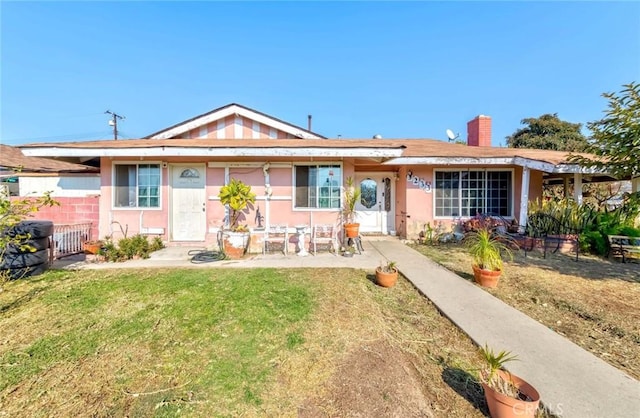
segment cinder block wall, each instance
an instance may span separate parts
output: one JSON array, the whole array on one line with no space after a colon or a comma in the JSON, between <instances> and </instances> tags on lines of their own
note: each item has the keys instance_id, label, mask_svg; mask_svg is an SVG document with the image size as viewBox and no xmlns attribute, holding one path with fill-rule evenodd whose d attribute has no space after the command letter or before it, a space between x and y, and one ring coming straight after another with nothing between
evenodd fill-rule
<instances>
[{"instance_id":1,"label":"cinder block wall","mask_svg":"<svg viewBox=\"0 0 640 418\"><path fill-rule=\"evenodd\" d=\"M99 196L89 196L87 197L56 197L53 199L60 204L59 206L45 207L34 213L30 219L49 220L56 224L92 223L91 234L91 239L99 239L98 233L99 211ZM11 197L12 201L21 198L17 197Z\"/></svg>"}]
</instances>

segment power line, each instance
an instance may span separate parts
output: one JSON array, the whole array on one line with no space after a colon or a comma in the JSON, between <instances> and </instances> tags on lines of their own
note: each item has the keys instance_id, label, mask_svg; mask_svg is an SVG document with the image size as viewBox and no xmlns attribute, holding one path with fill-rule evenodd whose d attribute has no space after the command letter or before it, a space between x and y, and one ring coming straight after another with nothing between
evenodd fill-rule
<instances>
[{"instance_id":1,"label":"power line","mask_svg":"<svg viewBox=\"0 0 640 418\"><path fill-rule=\"evenodd\" d=\"M125 117L117 114L114 112L110 112L112 111L109 110L105 111L105 114L109 114L112 115L112 119L109 121L109 125L113 127L113 130L114 140L118 140L118 136L117 123L118 119L122 120L126 118Z\"/></svg>"},{"instance_id":2,"label":"power line","mask_svg":"<svg viewBox=\"0 0 640 418\"><path fill-rule=\"evenodd\" d=\"M86 137L106 137L108 131L98 131L82 133L71 133L67 134L46 136L36 137L31 137L13 138L7 139L7 142L15 143L28 141L53 140L67 140L82 139L86 139Z\"/></svg>"}]
</instances>

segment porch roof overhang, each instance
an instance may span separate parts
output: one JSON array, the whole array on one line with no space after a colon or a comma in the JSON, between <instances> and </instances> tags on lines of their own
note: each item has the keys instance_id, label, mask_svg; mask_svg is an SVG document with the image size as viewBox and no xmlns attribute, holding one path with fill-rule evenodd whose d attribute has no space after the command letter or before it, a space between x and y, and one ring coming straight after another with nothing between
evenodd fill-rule
<instances>
[{"instance_id":1,"label":"porch roof overhang","mask_svg":"<svg viewBox=\"0 0 640 418\"><path fill-rule=\"evenodd\" d=\"M550 162L517 156L483 157L455 157L448 156L444 157L406 157L392 158L382 163L385 165L448 165L471 166L484 166L515 165L548 173L569 174L579 173L588 174L597 174L597 171L576 165L563 163L557 164Z\"/></svg>"}]
</instances>

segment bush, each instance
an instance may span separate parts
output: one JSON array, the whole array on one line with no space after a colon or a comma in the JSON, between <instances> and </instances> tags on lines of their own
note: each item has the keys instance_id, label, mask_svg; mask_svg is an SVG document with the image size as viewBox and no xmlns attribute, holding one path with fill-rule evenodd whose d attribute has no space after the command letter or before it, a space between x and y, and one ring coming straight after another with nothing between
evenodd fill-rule
<instances>
[{"instance_id":1,"label":"bush","mask_svg":"<svg viewBox=\"0 0 640 418\"><path fill-rule=\"evenodd\" d=\"M150 251L153 252L157 251L161 249L165 248L165 246L163 242L161 237L157 236L153 238L150 248Z\"/></svg>"},{"instance_id":2,"label":"bush","mask_svg":"<svg viewBox=\"0 0 640 418\"><path fill-rule=\"evenodd\" d=\"M588 204L579 205L574 201L570 199L530 202L529 209L530 216L539 213L543 213L558 219L562 225L566 225L583 232L579 238L581 251L597 254L602 256L606 255L608 250L607 235L623 235L640 237L640 230L634 225L640 211L640 201L634 194L626 198L623 205L612 210L602 209L598 210Z\"/></svg>"},{"instance_id":3,"label":"bush","mask_svg":"<svg viewBox=\"0 0 640 418\"><path fill-rule=\"evenodd\" d=\"M120 262L132 259L137 257L145 259L149 258L151 252L164 248L164 245L161 238L159 237L154 238L153 242L149 243L147 237L140 234L137 234L129 238L125 236L119 240L116 245L108 236L101 253L105 258L106 261Z\"/></svg>"},{"instance_id":4,"label":"bush","mask_svg":"<svg viewBox=\"0 0 640 418\"><path fill-rule=\"evenodd\" d=\"M623 235L633 237L640 237L640 229L628 226L625 226L621 228L620 229L616 235Z\"/></svg>"},{"instance_id":5,"label":"bush","mask_svg":"<svg viewBox=\"0 0 640 418\"><path fill-rule=\"evenodd\" d=\"M581 251L595 253L601 256L606 255L608 248L607 240L605 236L599 231L591 231L582 234L579 238L579 242Z\"/></svg>"}]
</instances>

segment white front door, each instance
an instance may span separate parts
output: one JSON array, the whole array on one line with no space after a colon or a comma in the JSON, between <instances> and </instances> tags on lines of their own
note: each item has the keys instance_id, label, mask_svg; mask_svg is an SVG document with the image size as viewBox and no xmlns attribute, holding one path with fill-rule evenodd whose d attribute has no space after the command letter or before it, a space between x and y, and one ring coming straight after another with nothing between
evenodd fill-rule
<instances>
[{"instance_id":1,"label":"white front door","mask_svg":"<svg viewBox=\"0 0 640 418\"><path fill-rule=\"evenodd\" d=\"M204 241L206 229L206 198L205 191L206 169L204 164L177 164L170 166L171 174L171 232L172 240L177 241Z\"/></svg>"},{"instance_id":2,"label":"white front door","mask_svg":"<svg viewBox=\"0 0 640 418\"><path fill-rule=\"evenodd\" d=\"M356 221L360 223L360 231L366 233L395 234L395 204L394 197L395 189L394 174L385 172L383 173L355 173L355 185L360 189L361 195L360 201L356 204Z\"/></svg>"}]
</instances>

